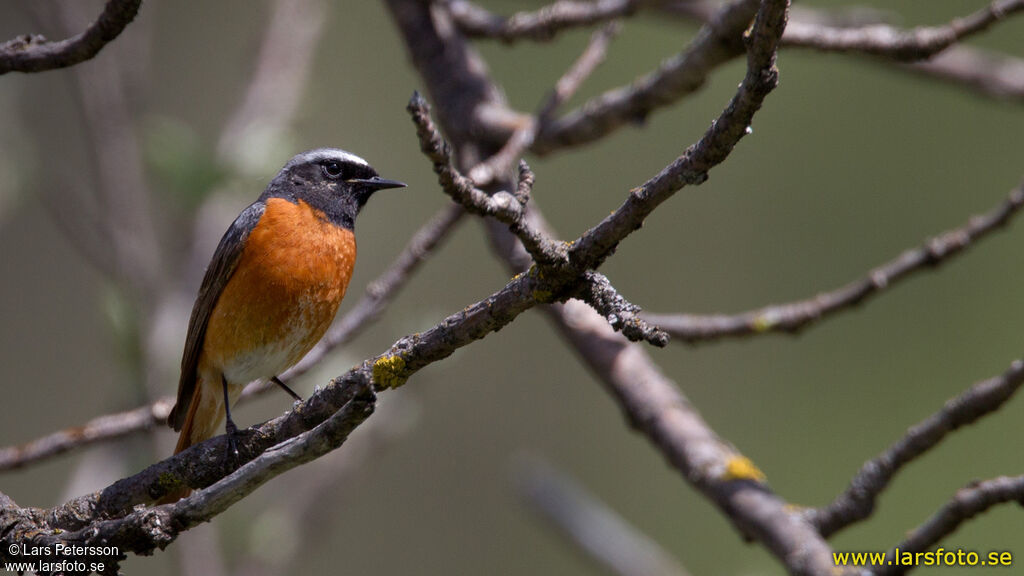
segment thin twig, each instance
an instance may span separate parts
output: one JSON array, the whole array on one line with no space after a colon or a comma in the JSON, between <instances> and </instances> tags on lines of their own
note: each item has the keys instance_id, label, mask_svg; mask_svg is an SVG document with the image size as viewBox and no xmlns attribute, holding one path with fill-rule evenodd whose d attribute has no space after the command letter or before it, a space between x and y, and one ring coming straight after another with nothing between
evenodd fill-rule
<instances>
[{"instance_id":1,"label":"thin twig","mask_svg":"<svg viewBox=\"0 0 1024 576\"><path fill-rule=\"evenodd\" d=\"M930 59L905 65L906 69L925 76L945 81L956 86L967 87L989 97L1024 102L1024 59L965 46L955 46Z\"/></svg>"},{"instance_id":2,"label":"thin twig","mask_svg":"<svg viewBox=\"0 0 1024 576\"><path fill-rule=\"evenodd\" d=\"M119 35L135 17L141 5L141 0L108 0L101 15L83 32L65 40L50 42L40 35L22 35L0 45L0 74L11 72L38 72L71 66L93 58L105 46Z\"/></svg>"},{"instance_id":3,"label":"thin twig","mask_svg":"<svg viewBox=\"0 0 1024 576\"><path fill-rule=\"evenodd\" d=\"M939 53L965 38L984 31L996 23L1024 9L1024 0L997 0L985 8L962 18L958 18L943 26L933 27L922 27L906 30L880 24L854 28L844 28L807 24L795 20L788 29L784 38L784 45L810 48L821 51L836 52L855 52L905 61L922 60Z\"/></svg>"},{"instance_id":4,"label":"thin twig","mask_svg":"<svg viewBox=\"0 0 1024 576\"><path fill-rule=\"evenodd\" d=\"M688 47L677 55L664 61L656 70L636 80L629 85L610 90L586 102L579 107L542 127L530 150L542 155L565 147L576 146L597 140L623 125L643 121L651 111L679 100L703 87L713 69L744 54L743 34L750 24L758 8L758 0L733 0L722 7L700 30Z\"/></svg>"},{"instance_id":5,"label":"thin twig","mask_svg":"<svg viewBox=\"0 0 1024 576\"><path fill-rule=\"evenodd\" d=\"M520 39L549 40L557 33L566 29L590 25L630 15L637 8L638 0L596 0L588 2L573 0L559 0L533 13L522 12L506 18L498 16L467 0L446 0L445 4L455 22L464 34L471 37L497 38L505 42L512 42Z\"/></svg>"},{"instance_id":6,"label":"thin twig","mask_svg":"<svg viewBox=\"0 0 1024 576\"><path fill-rule=\"evenodd\" d=\"M505 191L500 191L490 194L475 187L473 181L461 174L452 164L451 147L443 139L430 117L430 107L418 93L414 93L407 108L417 129L421 150L430 160L444 192L470 212L483 216L490 216L505 224L519 238L536 262L546 265L557 265L565 260L564 248L528 225L525 219L525 204L521 201L522 195L517 196Z\"/></svg>"},{"instance_id":7,"label":"thin twig","mask_svg":"<svg viewBox=\"0 0 1024 576\"><path fill-rule=\"evenodd\" d=\"M833 291L820 294L806 300L770 306L733 315L653 314L641 314L646 321L659 327L681 341L692 343L707 342L729 337L740 337L776 332L795 334L823 319L858 305L918 272L935 268L947 262L991 233L1004 227L1024 206L1024 183L1011 192L1001 204L986 214L971 217L965 225L945 232L916 248L906 251L896 258L870 271L862 278Z\"/></svg>"},{"instance_id":8,"label":"thin twig","mask_svg":"<svg viewBox=\"0 0 1024 576\"><path fill-rule=\"evenodd\" d=\"M914 558L916 554L927 550L947 536L955 532L964 522L1001 504L1012 503L1024 504L1024 475L1012 477L1003 476L979 482L974 482L960 489L953 498L924 523L911 531L902 542L887 553L887 558L893 562L876 568L872 573L879 576L902 574L918 565L916 562L900 563L896 561L897 555ZM988 564L988 567L996 568L1000 566L1009 567L1014 560L1013 555L999 554L996 560L997 564ZM983 557L986 562L991 558Z\"/></svg>"},{"instance_id":9,"label":"thin twig","mask_svg":"<svg viewBox=\"0 0 1024 576\"><path fill-rule=\"evenodd\" d=\"M586 275L586 281L577 296L591 306L608 321L609 325L632 341L645 341L657 347L664 347L669 342L669 335L662 330L641 319L638 315L641 311L639 307L622 297L603 274L589 271Z\"/></svg>"},{"instance_id":10,"label":"thin twig","mask_svg":"<svg viewBox=\"0 0 1024 576\"><path fill-rule=\"evenodd\" d=\"M638 530L605 504L597 499L569 477L541 461L531 458L524 463L518 489L529 505L548 521L589 559L619 576L688 576L688 572L670 555L652 539Z\"/></svg>"},{"instance_id":11,"label":"thin twig","mask_svg":"<svg viewBox=\"0 0 1024 576\"><path fill-rule=\"evenodd\" d=\"M152 429L155 425L166 420L174 399L167 397L156 402L130 411L98 417L80 426L69 428L55 432L18 446L0 448L0 471L17 469L80 447L123 437L135 432Z\"/></svg>"},{"instance_id":12,"label":"thin twig","mask_svg":"<svg viewBox=\"0 0 1024 576\"><path fill-rule=\"evenodd\" d=\"M1018 359L1001 375L976 383L966 391L949 401L936 413L908 430L907 434L877 457L865 463L851 482L849 488L826 507L807 511L808 519L827 538L841 529L870 516L874 509L877 497L884 491L898 472L906 465L935 447L952 431L975 422L999 409L1017 393L1024 381L1024 361Z\"/></svg>"},{"instance_id":13,"label":"thin twig","mask_svg":"<svg viewBox=\"0 0 1024 576\"><path fill-rule=\"evenodd\" d=\"M897 66L962 87L969 88L989 97L1024 101L1024 60L1009 55L994 53L969 46L954 44L924 60L906 63L890 57L877 57L871 61ZM805 33L787 31L783 38L783 47L798 46L818 29L823 28L845 34L844 30L863 29L876 25L882 16L869 10L866 14L841 15L805 7L792 14L791 28L798 31L803 29ZM667 12L701 22L710 21L716 5L709 2L687 2L661 1L658 6ZM911 31L892 29L894 38L905 38L914 36ZM991 6L974 14L985 18ZM859 50L851 54L864 54Z\"/></svg>"},{"instance_id":14,"label":"thin twig","mask_svg":"<svg viewBox=\"0 0 1024 576\"><path fill-rule=\"evenodd\" d=\"M487 185L511 168L514 164L533 143L539 128L551 122L559 106L572 97L586 79L604 59L612 39L618 34L620 27L617 21L610 23L593 33L587 46L581 55L556 83L541 105L535 116L526 118L521 126L515 130L503 147L486 161L480 163L466 174L479 186Z\"/></svg>"},{"instance_id":15,"label":"thin twig","mask_svg":"<svg viewBox=\"0 0 1024 576\"><path fill-rule=\"evenodd\" d=\"M706 181L710 170L725 160L743 137L749 134L753 118L767 96L778 85L778 70L776 66L776 52L787 21L788 2L779 4L773 1L763 3L751 28L746 73L731 101L697 142L655 176L631 191L624 203L620 207L574 242L569 252L570 259L574 265L596 269L623 239L642 226L644 219L659 205L687 185L697 185ZM742 7L741 3L731 7Z\"/></svg>"}]
</instances>

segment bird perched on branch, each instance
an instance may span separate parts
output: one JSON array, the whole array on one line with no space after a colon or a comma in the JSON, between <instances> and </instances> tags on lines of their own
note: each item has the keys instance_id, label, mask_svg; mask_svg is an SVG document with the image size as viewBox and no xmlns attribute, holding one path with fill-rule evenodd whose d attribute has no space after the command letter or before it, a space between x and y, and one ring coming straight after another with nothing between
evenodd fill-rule
<instances>
[{"instance_id":1,"label":"bird perched on branch","mask_svg":"<svg viewBox=\"0 0 1024 576\"><path fill-rule=\"evenodd\" d=\"M223 236L208 267L193 308L183 354L177 399L167 423L180 434L175 454L214 435L225 417L230 451L237 456L236 429L229 408L247 383L256 380L272 380L297 400L301 399L277 377L300 360L321 338L330 325L345 294L356 259L356 244L353 230L355 218L374 191L406 186L399 181L383 179L364 159L339 149L317 149L294 156L279 172L256 202L244 209ZM159 503L173 502L189 494L188 488L166 495Z\"/></svg>"}]
</instances>

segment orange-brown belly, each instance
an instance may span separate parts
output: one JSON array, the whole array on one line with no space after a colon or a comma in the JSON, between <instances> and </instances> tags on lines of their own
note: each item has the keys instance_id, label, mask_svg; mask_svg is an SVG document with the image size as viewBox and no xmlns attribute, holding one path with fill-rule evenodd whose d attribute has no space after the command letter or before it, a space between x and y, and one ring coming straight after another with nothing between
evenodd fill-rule
<instances>
[{"instance_id":1,"label":"orange-brown belly","mask_svg":"<svg viewBox=\"0 0 1024 576\"><path fill-rule=\"evenodd\" d=\"M282 199L270 198L262 217L250 234L237 268L222 292L208 322L203 348L199 361L199 373L221 372L230 383L240 384L277 375L296 363L313 347L330 326L349 283L356 256L356 246L353 233L329 222L303 201L297 205Z\"/></svg>"}]
</instances>

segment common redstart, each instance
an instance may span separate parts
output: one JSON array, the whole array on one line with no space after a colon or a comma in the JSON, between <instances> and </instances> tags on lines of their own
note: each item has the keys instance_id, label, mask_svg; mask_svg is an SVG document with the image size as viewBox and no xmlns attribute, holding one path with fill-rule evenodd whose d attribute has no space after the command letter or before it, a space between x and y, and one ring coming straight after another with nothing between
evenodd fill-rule
<instances>
[{"instance_id":1,"label":"common redstart","mask_svg":"<svg viewBox=\"0 0 1024 576\"><path fill-rule=\"evenodd\" d=\"M237 399L245 385L256 380L273 381L298 400L297 396L277 376L300 360L319 340L331 324L347 289L356 259L356 244L353 230L355 218L374 191L406 186L399 181L384 179L362 158L338 149L318 149L296 155L281 170L255 202L243 210L223 236L206 271L192 311L183 354L177 399L167 423L180 434L175 454L213 436L224 418L231 452L236 453L234 437L237 430L230 413L230 403ZM162 503L175 501L190 493L186 489L163 497Z\"/></svg>"}]
</instances>

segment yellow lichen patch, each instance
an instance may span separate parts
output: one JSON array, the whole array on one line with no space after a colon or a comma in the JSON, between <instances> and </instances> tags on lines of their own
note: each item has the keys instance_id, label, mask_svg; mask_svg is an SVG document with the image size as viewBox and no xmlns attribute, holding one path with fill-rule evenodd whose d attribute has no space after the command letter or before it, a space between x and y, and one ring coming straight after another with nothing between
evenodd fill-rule
<instances>
[{"instance_id":1,"label":"yellow lichen patch","mask_svg":"<svg viewBox=\"0 0 1024 576\"><path fill-rule=\"evenodd\" d=\"M373 377L377 384L385 388L397 388L404 384L407 378L403 373L406 365L404 358L396 355L394 356L384 356L375 361L373 367Z\"/></svg>"},{"instance_id":2,"label":"yellow lichen patch","mask_svg":"<svg viewBox=\"0 0 1024 576\"><path fill-rule=\"evenodd\" d=\"M548 303L552 302L553 298L553 294L551 291L543 290L535 290L532 292L532 296L537 302L544 303Z\"/></svg>"},{"instance_id":3,"label":"yellow lichen patch","mask_svg":"<svg viewBox=\"0 0 1024 576\"><path fill-rule=\"evenodd\" d=\"M757 482L764 482L766 478L765 474L747 457L740 455L736 455L729 459L722 479L726 481L737 480L749 480Z\"/></svg>"},{"instance_id":4,"label":"yellow lichen patch","mask_svg":"<svg viewBox=\"0 0 1024 576\"><path fill-rule=\"evenodd\" d=\"M753 322L753 328L756 333L763 333L769 331L774 327L774 323L773 319L766 315L758 315Z\"/></svg>"}]
</instances>

